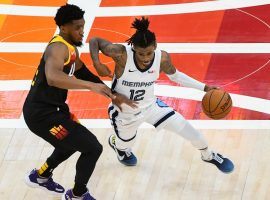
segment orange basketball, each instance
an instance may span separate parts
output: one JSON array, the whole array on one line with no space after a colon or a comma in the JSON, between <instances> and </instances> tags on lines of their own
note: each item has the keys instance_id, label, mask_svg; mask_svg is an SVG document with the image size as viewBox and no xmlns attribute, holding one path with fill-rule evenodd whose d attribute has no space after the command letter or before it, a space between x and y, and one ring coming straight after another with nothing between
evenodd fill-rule
<instances>
[{"instance_id":1,"label":"orange basketball","mask_svg":"<svg viewBox=\"0 0 270 200\"><path fill-rule=\"evenodd\" d=\"M202 100L202 107L203 111L209 118L216 119L221 119L227 116L231 110L232 106L232 100L229 94L225 91L218 89L215 89L208 91L204 96Z\"/></svg>"}]
</instances>

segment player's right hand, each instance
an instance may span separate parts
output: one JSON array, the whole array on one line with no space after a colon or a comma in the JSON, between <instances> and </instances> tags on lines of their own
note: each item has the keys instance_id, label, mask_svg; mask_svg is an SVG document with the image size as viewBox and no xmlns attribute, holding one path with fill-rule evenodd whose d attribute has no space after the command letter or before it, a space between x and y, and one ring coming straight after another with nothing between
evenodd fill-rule
<instances>
[{"instance_id":1,"label":"player's right hand","mask_svg":"<svg viewBox=\"0 0 270 200\"><path fill-rule=\"evenodd\" d=\"M121 112L122 110L122 106L120 105L125 104L131 107L132 108L136 109L138 106L137 107L138 102L131 100L125 96L119 93L117 93L113 94L117 97L116 98L112 100L112 103L116 105L120 110Z\"/></svg>"},{"instance_id":2,"label":"player's right hand","mask_svg":"<svg viewBox=\"0 0 270 200\"><path fill-rule=\"evenodd\" d=\"M113 76L111 71L108 67L107 65L100 63L96 64L94 64L94 68L95 66L97 73L100 75L98 76L104 77L108 77L112 78Z\"/></svg>"},{"instance_id":3,"label":"player's right hand","mask_svg":"<svg viewBox=\"0 0 270 200\"><path fill-rule=\"evenodd\" d=\"M113 94L112 94L111 90L107 85L100 83L95 83L91 82L90 84L90 88L89 89L94 92L97 93L98 93L106 97L108 97L112 99L114 99L117 97Z\"/></svg>"},{"instance_id":4,"label":"player's right hand","mask_svg":"<svg viewBox=\"0 0 270 200\"><path fill-rule=\"evenodd\" d=\"M213 89L220 89L216 86L213 86L205 85L204 91L207 92Z\"/></svg>"}]
</instances>

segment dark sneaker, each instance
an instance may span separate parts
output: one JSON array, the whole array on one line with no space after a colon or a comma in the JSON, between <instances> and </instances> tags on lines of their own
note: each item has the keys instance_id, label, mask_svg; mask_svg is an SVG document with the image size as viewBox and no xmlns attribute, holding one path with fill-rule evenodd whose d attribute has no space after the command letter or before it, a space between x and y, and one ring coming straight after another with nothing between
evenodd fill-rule
<instances>
[{"instance_id":1,"label":"dark sneaker","mask_svg":"<svg viewBox=\"0 0 270 200\"><path fill-rule=\"evenodd\" d=\"M125 151L122 151L116 148L115 143L115 137L116 137L115 135L111 135L109 138L109 144L114 151L116 152L118 160L123 164L127 166L135 166L137 164L137 160L136 156L132 153L130 149Z\"/></svg>"},{"instance_id":2,"label":"dark sneaker","mask_svg":"<svg viewBox=\"0 0 270 200\"><path fill-rule=\"evenodd\" d=\"M234 165L231 160L227 159L229 158L224 158L221 154L217 153L213 153L212 159L210 160L205 160L202 158L203 161L214 164L218 169L224 173L231 173L234 169Z\"/></svg>"},{"instance_id":3,"label":"dark sneaker","mask_svg":"<svg viewBox=\"0 0 270 200\"><path fill-rule=\"evenodd\" d=\"M80 197L78 197L73 194L72 189L70 189L66 191L62 196L62 200L96 200L95 198L90 195L89 191L88 191Z\"/></svg>"},{"instance_id":4,"label":"dark sneaker","mask_svg":"<svg viewBox=\"0 0 270 200\"><path fill-rule=\"evenodd\" d=\"M25 179L25 183L29 186L35 188L39 188L47 191L52 194L57 195L61 195L64 193L65 189L59 184L53 181L52 176L51 176L48 178L44 178L39 176L37 170L35 169L33 169L30 173L26 174Z\"/></svg>"}]
</instances>

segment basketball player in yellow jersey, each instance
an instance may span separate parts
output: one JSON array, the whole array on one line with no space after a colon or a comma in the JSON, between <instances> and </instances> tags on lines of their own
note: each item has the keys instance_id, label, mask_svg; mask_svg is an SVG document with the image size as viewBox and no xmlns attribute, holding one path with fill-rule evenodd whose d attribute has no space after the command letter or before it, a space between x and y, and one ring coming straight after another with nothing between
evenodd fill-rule
<instances>
[{"instance_id":1,"label":"basketball player in yellow jersey","mask_svg":"<svg viewBox=\"0 0 270 200\"><path fill-rule=\"evenodd\" d=\"M25 121L31 131L51 144L55 147L54 151L44 164L40 169L34 169L26 175L25 181L29 186L42 188L54 194L61 195L63 200L73 199L90 200L94 199L90 194L86 186L95 167L97 161L102 151L102 146L91 132L79 123L74 116L69 111L69 106L65 103L68 89L87 89L110 98L120 107L122 103L137 107L134 103L128 99L118 94L112 94L110 88L105 85L98 77L91 73L80 59L76 46L82 45L84 25L84 11L74 5L66 4L58 9L55 20L60 29L60 33L53 38L49 43L44 53L32 82L31 88L24 104L23 111ZM52 179L52 171L59 165L77 151L81 153L76 164L75 186L65 192L63 187Z\"/></svg>"},{"instance_id":2,"label":"basketball player in yellow jersey","mask_svg":"<svg viewBox=\"0 0 270 200\"><path fill-rule=\"evenodd\" d=\"M115 134L111 135L109 139L109 145L113 148L117 155L118 160L123 164L129 166L134 166L137 162L136 156L132 153L131 148L135 141L136 133L139 126L144 122L151 124L158 130L163 128L175 132L191 142L194 147L200 150L203 161L216 165L218 169L225 173L229 173L233 171L234 167L233 163L227 158L209 149L206 141L202 134L193 128L183 117L183 116L175 111L160 100L154 94L154 82L158 79L160 72L165 73L171 80L184 86L206 91L208 91L214 88L206 85L178 71L171 62L170 56L168 53L157 48L157 44L155 34L148 29L149 22L147 18L142 17L141 19L135 19L131 26L137 30L128 41L128 45L115 44L100 38L93 38L90 42L90 48L92 60L97 71L100 76L111 76L111 73L107 66L101 63L99 59L99 49L104 54L112 58L115 63L115 69L112 86L112 90L122 94L131 99L138 102L138 108L124 107L120 110L113 102L109 107L109 114L111 122L114 128Z\"/></svg>"}]
</instances>

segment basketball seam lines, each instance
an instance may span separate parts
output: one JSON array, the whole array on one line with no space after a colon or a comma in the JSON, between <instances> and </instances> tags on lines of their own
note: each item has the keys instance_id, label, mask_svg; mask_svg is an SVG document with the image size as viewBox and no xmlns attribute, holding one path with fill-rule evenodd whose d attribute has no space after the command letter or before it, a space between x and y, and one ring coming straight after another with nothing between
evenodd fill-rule
<instances>
[{"instance_id":1,"label":"basketball seam lines","mask_svg":"<svg viewBox=\"0 0 270 200\"><path fill-rule=\"evenodd\" d=\"M224 97L226 93L224 92L222 97L216 107L212 112L211 110L211 113L216 111L216 110ZM210 100L209 101L210 103Z\"/></svg>"},{"instance_id":2,"label":"basketball seam lines","mask_svg":"<svg viewBox=\"0 0 270 200\"><path fill-rule=\"evenodd\" d=\"M209 100L209 112L210 116L212 116L211 112L211 108L210 105L211 107L210 101L211 103L211 98L214 91L214 89L210 95Z\"/></svg>"},{"instance_id":3,"label":"basketball seam lines","mask_svg":"<svg viewBox=\"0 0 270 200\"><path fill-rule=\"evenodd\" d=\"M202 101L202 107L204 112L205 111L206 112L209 113L209 111L207 111L205 106ZM202 100L203 101L203 100Z\"/></svg>"},{"instance_id":4,"label":"basketball seam lines","mask_svg":"<svg viewBox=\"0 0 270 200\"><path fill-rule=\"evenodd\" d=\"M226 109L222 112L212 115L213 116L214 116L225 113L232 105L232 103L226 108L228 109Z\"/></svg>"}]
</instances>

